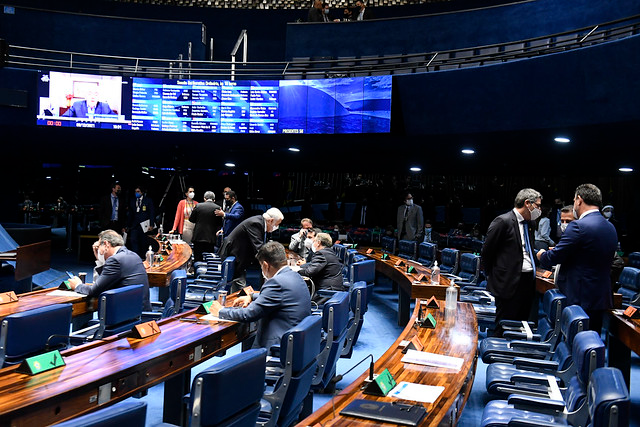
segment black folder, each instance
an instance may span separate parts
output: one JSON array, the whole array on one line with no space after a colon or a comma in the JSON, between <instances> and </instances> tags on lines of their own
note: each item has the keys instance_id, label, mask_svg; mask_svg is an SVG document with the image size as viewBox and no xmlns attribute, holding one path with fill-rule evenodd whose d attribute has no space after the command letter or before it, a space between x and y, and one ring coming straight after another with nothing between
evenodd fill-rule
<instances>
[{"instance_id":1,"label":"black folder","mask_svg":"<svg viewBox=\"0 0 640 427\"><path fill-rule=\"evenodd\" d=\"M410 405L361 399L356 399L341 411L340 415L350 416L369 419L377 421L381 421L410 426L418 426L420 422L426 414L425 408L420 405Z\"/></svg>"}]
</instances>

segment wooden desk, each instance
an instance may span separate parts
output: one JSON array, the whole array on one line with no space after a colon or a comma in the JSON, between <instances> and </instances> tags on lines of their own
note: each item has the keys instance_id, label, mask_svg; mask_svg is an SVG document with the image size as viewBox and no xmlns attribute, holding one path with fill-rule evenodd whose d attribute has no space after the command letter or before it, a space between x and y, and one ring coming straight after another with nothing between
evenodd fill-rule
<instances>
[{"instance_id":1,"label":"wooden desk","mask_svg":"<svg viewBox=\"0 0 640 427\"><path fill-rule=\"evenodd\" d=\"M622 373L628 388L630 388L630 374L631 350L640 355L640 320L636 319L629 319L623 316L619 310L612 310L609 314L609 353L609 365L620 369Z\"/></svg>"},{"instance_id":2,"label":"wooden desk","mask_svg":"<svg viewBox=\"0 0 640 427\"><path fill-rule=\"evenodd\" d=\"M428 413L421 424L425 426L455 425L458 415L462 410L472 388L477 358L477 322L473 306L467 303L458 303L458 308L454 319L445 319L444 301L440 301L441 309L427 309L436 318L437 324L436 329L414 328L417 308L414 312L410 322L397 340L375 363L375 373L381 373L386 367L398 383L404 381L436 386L444 386L445 390L433 404L423 404ZM344 425L373 426L389 424L350 417L340 416L339 412L355 399L364 399L382 401L391 401L397 399L386 397L377 397L364 394L359 390L368 374L368 370L330 401L301 422L299 426L332 425ZM423 351L462 358L464 364L459 372L445 369L412 364L401 363L403 355L399 346L401 340L409 340L416 335L424 346Z\"/></svg>"},{"instance_id":3,"label":"wooden desk","mask_svg":"<svg viewBox=\"0 0 640 427\"><path fill-rule=\"evenodd\" d=\"M445 300L446 290L450 283L449 279L441 275L439 285L430 283L431 270L413 261L407 260L397 256L389 254L389 259L385 261L381 259L383 252L375 249L374 253L367 254L367 248L359 249L360 253L376 261L376 271L390 279L397 284L398 292L398 325L402 326L408 323L410 315L410 303L411 299L421 298L427 299L433 296L437 299L441 300ZM410 274L406 273L407 266L414 266L417 272ZM416 282L420 274L424 274L426 279L422 282ZM395 263L400 260L406 265L402 267L395 266Z\"/></svg>"},{"instance_id":4,"label":"wooden desk","mask_svg":"<svg viewBox=\"0 0 640 427\"><path fill-rule=\"evenodd\" d=\"M55 288L49 288L18 295L18 301L6 304L0 305L0 320L9 315L55 304L62 303L72 303L72 316L75 317L94 311L95 300L90 300L86 298L78 297L53 296L47 295L57 289Z\"/></svg>"},{"instance_id":5,"label":"wooden desk","mask_svg":"<svg viewBox=\"0 0 640 427\"><path fill-rule=\"evenodd\" d=\"M0 426L48 425L78 416L108 404L119 401L159 383L188 372L191 367L236 344L250 335L252 326L248 324L225 322L213 322L202 324L179 321L180 317L194 317L194 312L190 311L159 322L161 334L144 339L116 336L70 349L62 352L66 366L33 376L17 373L16 366L0 370ZM175 423L181 421L164 417L165 421ZM181 397L182 390L173 390L175 394ZM165 412L170 404L165 401ZM190 383L190 375L184 375ZM175 406L181 402L171 402Z\"/></svg>"},{"instance_id":6,"label":"wooden desk","mask_svg":"<svg viewBox=\"0 0 640 427\"><path fill-rule=\"evenodd\" d=\"M148 275L150 287L158 287L162 288L170 286L169 285L171 273L175 270L185 267L191 258L192 250L188 243L172 243L172 249L168 255L163 255L164 259L158 266L149 266L145 260L144 263Z\"/></svg>"}]
</instances>

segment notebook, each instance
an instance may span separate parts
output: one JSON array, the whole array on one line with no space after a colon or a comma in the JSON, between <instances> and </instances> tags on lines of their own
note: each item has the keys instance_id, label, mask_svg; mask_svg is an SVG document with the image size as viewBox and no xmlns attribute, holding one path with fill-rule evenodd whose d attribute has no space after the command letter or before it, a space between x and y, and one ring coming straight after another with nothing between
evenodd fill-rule
<instances>
[{"instance_id":1,"label":"notebook","mask_svg":"<svg viewBox=\"0 0 640 427\"><path fill-rule=\"evenodd\" d=\"M387 402L383 402L361 399L356 399L341 411L340 415L350 416L369 419L377 421L381 421L410 426L417 426L426 414L425 407L418 405L409 405Z\"/></svg>"}]
</instances>

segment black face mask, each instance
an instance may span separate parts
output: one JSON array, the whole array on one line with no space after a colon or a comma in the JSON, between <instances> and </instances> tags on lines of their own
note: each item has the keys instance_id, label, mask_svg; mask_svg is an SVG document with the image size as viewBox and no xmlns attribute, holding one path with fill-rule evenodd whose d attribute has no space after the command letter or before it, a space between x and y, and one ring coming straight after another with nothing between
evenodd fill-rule
<instances>
[{"instance_id":1,"label":"black face mask","mask_svg":"<svg viewBox=\"0 0 640 427\"><path fill-rule=\"evenodd\" d=\"M121 190L116 190L116 195L120 195L121 194Z\"/></svg>"}]
</instances>

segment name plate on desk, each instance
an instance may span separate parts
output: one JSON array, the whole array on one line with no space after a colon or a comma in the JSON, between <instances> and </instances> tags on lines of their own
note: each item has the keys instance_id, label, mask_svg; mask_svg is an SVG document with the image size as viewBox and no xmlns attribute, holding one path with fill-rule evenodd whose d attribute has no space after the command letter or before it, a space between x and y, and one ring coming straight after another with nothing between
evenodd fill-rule
<instances>
[{"instance_id":1,"label":"name plate on desk","mask_svg":"<svg viewBox=\"0 0 640 427\"><path fill-rule=\"evenodd\" d=\"M58 287L58 289L63 290L71 290L71 286L69 281L68 280L64 280Z\"/></svg>"},{"instance_id":2,"label":"name plate on desk","mask_svg":"<svg viewBox=\"0 0 640 427\"><path fill-rule=\"evenodd\" d=\"M546 278L550 278L552 276L553 272L548 270L545 270L540 273L541 277Z\"/></svg>"},{"instance_id":3,"label":"name plate on desk","mask_svg":"<svg viewBox=\"0 0 640 427\"><path fill-rule=\"evenodd\" d=\"M9 291L11 292L6 292L0 293L0 305L15 302L19 301L18 300L18 298L14 291Z\"/></svg>"},{"instance_id":4,"label":"name plate on desk","mask_svg":"<svg viewBox=\"0 0 640 427\"><path fill-rule=\"evenodd\" d=\"M433 296L426 302L426 306L430 308L440 308L439 304L436 299L435 296Z\"/></svg>"},{"instance_id":5,"label":"name plate on desk","mask_svg":"<svg viewBox=\"0 0 640 427\"><path fill-rule=\"evenodd\" d=\"M381 261L382 260L384 261L389 260L390 257L389 256L387 253L383 253L381 257Z\"/></svg>"},{"instance_id":6,"label":"name plate on desk","mask_svg":"<svg viewBox=\"0 0 640 427\"><path fill-rule=\"evenodd\" d=\"M24 373L30 375L35 375L58 367L65 366L65 363L59 351L57 350L56 350L25 359L18 368L18 372Z\"/></svg>"},{"instance_id":7,"label":"name plate on desk","mask_svg":"<svg viewBox=\"0 0 640 427\"><path fill-rule=\"evenodd\" d=\"M373 254L376 252L372 249L371 248L367 249L366 254Z\"/></svg>"},{"instance_id":8,"label":"name plate on desk","mask_svg":"<svg viewBox=\"0 0 640 427\"><path fill-rule=\"evenodd\" d=\"M423 274L421 274L417 276L416 280L417 282L421 282L426 279L425 275Z\"/></svg>"},{"instance_id":9,"label":"name plate on desk","mask_svg":"<svg viewBox=\"0 0 640 427\"><path fill-rule=\"evenodd\" d=\"M636 319L640 318L640 309L639 311L636 307L630 306L624 310L623 315L628 318L632 319Z\"/></svg>"},{"instance_id":10,"label":"name plate on desk","mask_svg":"<svg viewBox=\"0 0 640 427\"><path fill-rule=\"evenodd\" d=\"M364 388L363 393L366 394L385 397L396 385L396 382L388 369L385 369L384 371L375 377L373 381Z\"/></svg>"},{"instance_id":11,"label":"name plate on desk","mask_svg":"<svg viewBox=\"0 0 640 427\"><path fill-rule=\"evenodd\" d=\"M201 304L196 311L196 313L201 314L208 314L210 313L210 309L215 300L214 300L209 301L209 302Z\"/></svg>"},{"instance_id":12,"label":"name plate on desk","mask_svg":"<svg viewBox=\"0 0 640 427\"><path fill-rule=\"evenodd\" d=\"M161 333L160 329L155 320L154 320L140 324L135 325L132 330L133 334L135 338L146 338L150 336L156 335Z\"/></svg>"},{"instance_id":13,"label":"name plate on desk","mask_svg":"<svg viewBox=\"0 0 640 427\"><path fill-rule=\"evenodd\" d=\"M240 290L238 296L250 296L255 292L251 286L246 286Z\"/></svg>"},{"instance_id":14,"label":"name plate on desk","mask_svg":"<svg viewBox=\"0 0 640 427\"><path fill-rule=\"evenodd\" d=\"M412 274L416 272L415 267L411 266L407 266L407 269L406 270L407 274Z\"/></svg>"},{"instance_id":15,"label":"name plate on desk","mask_svg":"<svg viewBox=\"0 0 640 427\"><path fill-rule=\"evenodd\" d=\"M405 265L405 263L401 260L397 260L399 261L396 261L394 265L398 267L401 267Z\"/></svg>"}]
</instances>

